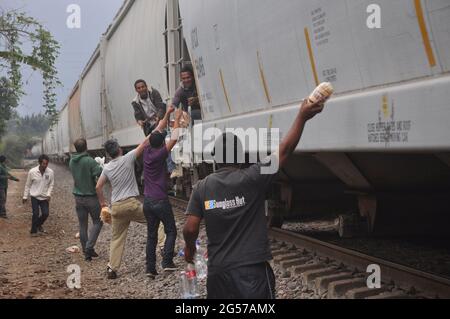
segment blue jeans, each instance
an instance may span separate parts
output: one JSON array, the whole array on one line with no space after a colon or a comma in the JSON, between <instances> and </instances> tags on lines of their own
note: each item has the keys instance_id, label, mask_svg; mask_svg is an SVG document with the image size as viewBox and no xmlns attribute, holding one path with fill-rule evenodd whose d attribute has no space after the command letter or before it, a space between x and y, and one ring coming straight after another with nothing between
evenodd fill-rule
<instances>
[{"instance_id":1,"label":"blue jeans","mask_svg":"<svg viewBox=\"0 0 450 319\"><path fill-rule=\"evenodd\" d=\"M82 246L83 252L88 252L94 249L96 243L99 235L101 231L103 224L100 217L101 208L97 196L89 196L83 197L79 196L75 196L76 206L76 210L79 222L80 232L80 242ZM91 216L92 221L93 225L88 236L88 226L89 216Z\"/></svg>"},{"instance_id":2,"label":"blue jeans","mask_svg":"<svg viewBox=\"0 0 450 319\"><path fill-rule=\"evenodd\" d=\"M164 254L162 263L162 267L170 265L173 263L174 250L177 234L176 224L171 205L168 199L164 200L153 200L149 198L145 198L144 203L144 212L147 222L147 228L148 232L146 253L147 259L147 271L152 272L156 271L156 250L158 239L158 229L161 221L163 223L166 239L164 247Z\"/></svg>"},{"instance_id":3,"label":"blue jeans","mask_svg":"<svg viewBox=\"0 0 450 319\"><path fill-rule=\"evenodd\" d=\"M44 201L31 197L32 209L32 224L31 233L37 233L39 227L41 227L45 222L49 216L49 201L45 200Z\"/></svg>"}]
</instances>

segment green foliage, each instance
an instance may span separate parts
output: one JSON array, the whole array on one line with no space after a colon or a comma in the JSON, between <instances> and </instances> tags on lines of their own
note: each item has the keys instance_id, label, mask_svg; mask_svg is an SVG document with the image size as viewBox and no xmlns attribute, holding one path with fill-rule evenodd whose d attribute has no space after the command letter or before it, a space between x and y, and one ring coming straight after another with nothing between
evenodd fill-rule
<instances>
[{"instance_id":1,"label":"green foliage","mask_svg":"<svg viewBox=\"0 0 450 319\"><path fill-rule=\"evenodd\" d=\"M6 132L6 125L7 121L9 121L13 114L13 110L17 107L17 100L11 87L9 80L4 77L0 77L0 139Z\"/></svg>"},{"instance_id":2,"label":"green foliage","mask_svg":"<svg viewBox=\"0 0 450 319\"><path fill-rule=\"evenodd\" d=\"M43 78L44 92L43 91L45 113L54 123L57 117L55 88L61 84L57 77L57 70L55 66L56 60L59 54L59 44L52 36L38 21L22 12L14 11L5 12L0 10L0 74L6 74L7 79L2 81L2 101L4 93L9 99L2 106L2 115L4 110L6 115L19 104L17 103L23 95L21 65L27 65L33 68L33 70L40 70ZM0 116L0 138L5 133L1 131L4 126L4 122L8 120L8 116ZM24 52L29 47L31 52Z\"/></svg>"}]
</instances>

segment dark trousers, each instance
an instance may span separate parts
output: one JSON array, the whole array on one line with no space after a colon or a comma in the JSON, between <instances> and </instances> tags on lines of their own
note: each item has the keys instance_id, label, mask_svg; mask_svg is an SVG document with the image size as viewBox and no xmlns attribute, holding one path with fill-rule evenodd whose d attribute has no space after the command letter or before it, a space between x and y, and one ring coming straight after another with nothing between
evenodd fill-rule
<instances>
[{"instance_id":1,"label":"dark trousers","mask_svg":"<svg viewBox=\"0 0 450 319\"><path fill-rule=\"evenodd\" d=\"M80 232L80 241L83 251L84 252L88 252L94 249L96 243L99 235L101 231L103 224L100 217L101 209L97 196L89 196L83 197L79 196L75 196L76 210L79 222ZM88 230L89 216L91 216L92 221L93 225L88 236Z\"/></svg>"},{"instance_id":2,"label":"dark trousers","mask_svg":"<svg viewBox=\"0 0 450 319\"><path fill-rule=\"evenodd\" d=\"M271 267L267 262L259 264L244 266L227 270L217 271L213 274L208 274L207 285L207 289L208 299L275 299L275 277Z\"/></svg>"},{"instance_id":3,"label":"dark trousers","mask_svg":"<svg viewBox=\"0 0 450 319\"><path fill-rule=\"evenodd\" d=\"M6 216L6 199L7 193L6 195L7 190L2 188L0 188L0 216Z\"/></svg>"},{"instance_id":4,"label":"dark trousers","mask_svg":"<svg viewBox=\"0 0 450 319\"><path fill-rule=\"evenodd\" d=\"M147 258L147 271L156 271L156 250L158 239L158 230L161 221L164 227L164 231L166 235L166 239L164 247L164 254L162 263L162 267L172 264L177 233L176 224L171 205L168 199L166 200L152 200L148 198L145 198L144 205L144 212L147 222L148 237L147 238L147 248L146 252Z\"/></svg>"},{"instance_id":5,"label":"dark trousers","mask_svg":"<svg viewBox=\"0 0 450 319\"><path fill-rule=\"evenodd\" d=\"M32 217L32 224L31 233L37 233L39 227L40 227L44 224L47 219L49 215L49 204L48 200L39 200L33 197L31 197L32 209L33 216Z\"/></svg>"}]
</instances>

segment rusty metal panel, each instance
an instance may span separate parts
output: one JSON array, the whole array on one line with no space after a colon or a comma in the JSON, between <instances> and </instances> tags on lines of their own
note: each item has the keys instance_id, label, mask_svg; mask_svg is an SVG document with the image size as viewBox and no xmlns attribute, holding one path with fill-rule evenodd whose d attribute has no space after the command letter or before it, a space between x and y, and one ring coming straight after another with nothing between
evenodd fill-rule
<instances>
[{"instance_id":1,"label":"rusty metal panel","mask_svg":"<svg viewBox=\"0 0 450 319\"><path fill-rule=\"evenodd\" d=\"M70 152L75 152L75 147L74 149L73 143L78 139L84 137L84 133L82 127L80 108L80 93L81 91L79 86L74 92L69 101L69 122Z\"/></svg>"},{"instance_id":2,"label":"rusty metal panel","mask_svg":"<svg viewBox=\"0 0 450 319\"><path fill-rule=\"evenodd\" d=\"M82 121L85 137L88 141L88 147L91 149L101 149L102 127L102 119L101 115L102 111L101 107L101 83L102 79L101 74L101 62L98 57L92 64L88 72L84 76L81 83L81 103L80 108Z\"/></svg>"}]
</instances>

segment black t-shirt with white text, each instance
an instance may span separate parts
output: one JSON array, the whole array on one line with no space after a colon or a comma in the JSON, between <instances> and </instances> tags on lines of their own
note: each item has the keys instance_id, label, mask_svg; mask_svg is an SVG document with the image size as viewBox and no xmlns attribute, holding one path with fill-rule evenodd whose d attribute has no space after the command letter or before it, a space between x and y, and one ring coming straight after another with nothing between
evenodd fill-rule
<instances>
[{"instance_id":1,"label":"black t-shirt with white text","mask_svg":"<svg viewBox=\"0 0 450 319\"><path fill-rule=\"evenodd\" d=\"M209 274L222 270L235 268L240 266L261 263L272 259L268 237L267 222L265 214L265 195L271 183L276 175L267 175L261 174L262 164L256 164L247 169L225 168L220 170L201 181L194 188L187 210L187 214L197 216L205 219L206 230L208 239Z\"/></svg>"}]
</instances>

